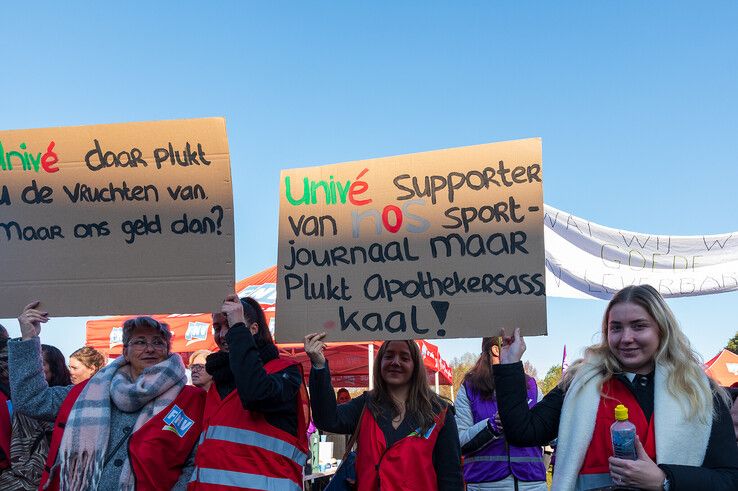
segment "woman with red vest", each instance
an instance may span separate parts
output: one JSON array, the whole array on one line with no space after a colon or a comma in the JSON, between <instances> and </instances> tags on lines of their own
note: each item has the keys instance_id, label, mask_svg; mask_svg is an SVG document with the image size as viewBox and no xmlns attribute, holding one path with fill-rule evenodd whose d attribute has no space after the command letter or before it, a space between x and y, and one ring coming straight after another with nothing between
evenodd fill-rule
<instances>
[{"instance_id":1,"label":"woman with red vest","mask_svg":"<svg viewBox=\"0 0 738 491\"><path fill-rule=\"evenodd\" d=\"M584 490L614 485L651 490L698 490L725 491L738 489L738 449L732 429L727 394L704 374L702 367L671 311L659 293L650 285L627 287L616 293L606 308L602 324L602 341L585 350L585 356L569 367L562 382L530 410L527 405L521 357L526 347L518 329L512 337L505 339L501 354L501 365L495 367L494 374L504 432L509 441L516 445L541 445L558 436L556 472L553 479L553 490ZM637 460L626 460L613 457L610 427L615 420L614 409L620 403L628 408L629 420L635 425Z\"/></svg>"},{"instance_id":2,"label":"woman with red vest","mask_svg":"<svg viewBox=\"0 0 738 491\"><path fill-rule=\"evenodd\" d=\"M263 312L257 301L251 298L240 299L232 294L224 302L220 313L212 314L215 339L220 351L209 355L206 361L206 370L214 379L208 392L202 434L195 461L196 466L188 490L248 489L253 490L302 490L302 470L307 458L308 446L306 432L309 419L309 405L300 365L291 359L280 357L273 341Z\"/></svg>"},{"instance_id":3,"label":"woman with red vest","mask_svg":"<svg viewBox=\"0 0 738 491\"><path fill-rule=\"evenodd\" d=\"M464 461L464 477L468 491L496 490L547 491L546 472L543 462L542 448L538 446L522 447L511 445L506 441L501 430L492 369L499 364L499 346L497 337L485 337L482 341L482 353L474 366L465 376L456 398L456 418ZM528 406L532 407L541 399L535 379L526 375L526 387Z\"/></svg>"},{"instance_id":4,"label":"woman with red vest","mask_svg":"<svg viewBox=\"0 0 738 491\"><path fill-rule=\"evenodd\" d=\"M352 434L358 426L356 469L356 483L359 491L394 490L462 490L464 486L461 474L461 459L459 439L452 407L430 390L418 346L414 341L385 341L380 348L373 368L375 388L346 403L337 405L327 361L323 353L325 333L308 335L305 339L305 350L312 362L310 377L311 404L315 424L321 430L342 434Z\"/></svg>"},{"instance_id":5,"label":"woman with red vest","mask_svg":"<svg viewBox=\"0 0 738 491\"><path fill-rule=\"evenodd\" d=\"M179 355L170 352L171 333L167 326L149 317L139 317L126 320L123 325L123 355L83 383L73 386L49 387L43 376L39 337L42 323L48 322L48 313L39 309L39 302L33 302L26 307L19 318L22 338L9 341L10 380L15 410L36 418L52 421L56 419L45 473L40 484L43 489L77 490L115 489L143 491L165 489L184 489L192 471L194 452L200 430L205 393L200 389L186 385L187 380L183 363Z\"/></svg>"}]
</instances>

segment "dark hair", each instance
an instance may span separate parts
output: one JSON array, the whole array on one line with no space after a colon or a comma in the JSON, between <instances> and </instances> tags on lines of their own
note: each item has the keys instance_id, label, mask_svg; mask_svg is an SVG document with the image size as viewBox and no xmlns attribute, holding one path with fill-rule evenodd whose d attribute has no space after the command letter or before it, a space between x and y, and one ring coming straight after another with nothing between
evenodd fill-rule
<instances>
[{"instance_id":1,"label":"dark hair","mask_svg":"<svg viewBox=\"0 0 738 491\"><path fill-rule=\"evenodd\" d=\"M92 369L96 372L100 370L105 364L105 357L100 352L93 348L88 346L83 347L78 349L70 355L70 359L75 358L87 368Z\"/></svg>"},{"instance_id":2,"label":"dark hair","mask_svg":"<svg viewBox=\"0 0 738 491\"><path fill-rule=\"evenodd\" d=\"M261 306L256 300L251 297L245 297L240 299L243 309L247 327L254 323L258 324L258 330L254 337L257 346L264 346L268 344L274 345L274 343L265 315Z\"/></svg>"},{"instance_id":3,"label":"dark hair","mask_svg":"<svg viewBox=\"0 0 738 491\"><path fill-rule=\"evenodd\" d=\"M382 410L382 406L387 405L391 407L393 417L399 416L400 412L398 407L389 393L387 386L381 375L381 362L391 342L406 343L410 352L414 367L409 383L410 387L405 405L407 415L411 415L418 424L423 432L427 431L435 422L436 415L447 405L445 400L430 390L427 375L417 343L412 340L389 340L382 343L374 362L373 371L375 388L370 392L369 408L376 419L380 417Z\"/></svg>"},{"instance_id":4,"label":"dark hair","mask_svg":"<svg viewBox=\"0 0 738 491\"><path fill-rule=\"evenodd\" d=\"M168 325L160 322L148 316L140 316L138 317L128 319L124 322L122 336L123 345L127 347L134 330L141 327L150 327L158 330L166 342L167 344L167 351L171 350L171 339L172 335Z\"/></svg>"},{"instance_id":5,"label":"dark hair","mask_svg":"<svg viewBox=\"0 0 738 491\"><path fill-rule=\"evenodd\" d=\"M1 324L0 325L0 350L5 348L7 345L9 338L9 334L5 327Z\"/></svg>"},{"instance_id":6,"label":"dark hair","mask_svg":"<svg viewBox=\"0 0 738 491\"><path fill-rule=\"evenodd\" d=\"M71 385L71 380L69 371L66 364L65 357L59 349L51 345L41 344L43 360L48 364L51 374L51 379L48 383L49 386L64 386Z\"/></svg>"},{"instance_id":7,"label":"dark hair","mask_svg":"<svg viewBox=\"0 0 738 491\"><path fill-rule=\"evenodd\" d=\"M350 394L347 388L339 388L337 391L337 395L342 394L340 393L345 393L350 395Z\"/></svg>"},{"instance_id":8,"label":"dark hair","mask_svg":"<svg viewBox=\"0 0 738 491\"><path fill-rule=\"evenodd\" d=\"M468 384L485 399L493 399L495 396L495 388L492 370L491 350L494 345L498 343L499 337L484 337L482 340L482 351L480 356L475 364L466 374L462 382L464 384Z\"/></svg>"}]
</instances>

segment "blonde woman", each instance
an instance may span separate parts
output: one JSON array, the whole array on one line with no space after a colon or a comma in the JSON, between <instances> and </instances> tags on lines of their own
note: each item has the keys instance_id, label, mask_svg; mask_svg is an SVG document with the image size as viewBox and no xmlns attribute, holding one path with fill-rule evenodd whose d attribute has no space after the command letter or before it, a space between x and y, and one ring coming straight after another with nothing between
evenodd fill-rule
<instances>
[{"instance_id":1,"label":"blonde woman","mask_svg":"<svg viewBox=\"0 0 738 491\"><path fill-rule=\"evenodd\" d=\"M213 352L209 350L201 349L191 353L188 366L190 367L192 385L201 388L207 392L212 384L214 378L205 370L207 357Z\"/></svg>"},{"instance_id":2,"label":"blonde woman","mask_svg":"<svg viewBox=\"0 0 738 491\"><path fill-rule=\"evenodd\" d=\"M714 491L738 489L738 452L729 412L727 393L707 378L698 359L665 301L655 289L647 285L627 287L616 293L608 305L603 318L601 342L586 349L584 358L576 361L568 370L562 383L530 410L527 405L523 369L520 360L526 345L518 330L503 342L500 365L494 371L495 384L500 404L500 414L506 438L514 445L542 445L558 436L557 463L553 484L553 490L586 490L615 485L650 490L685 490L708 489ZM624 460L613 457L609 428L614 421L614 407L619 404L628 406L630 420L637 428L637 460Z\"/></svg>"},{"instance_id":3,"label":"blonde woman","mask_svg":"<svg viewBox=\"0 0 738 491\"><path fill-rule=\"evenodd\" d=\"M105 357L98 351L91 347L85 346L76 350L70 355L68 367L71 377L71 383L75 385L89 379L98 372L101 368L105 366Z\"/></svg>"}]
</instances>

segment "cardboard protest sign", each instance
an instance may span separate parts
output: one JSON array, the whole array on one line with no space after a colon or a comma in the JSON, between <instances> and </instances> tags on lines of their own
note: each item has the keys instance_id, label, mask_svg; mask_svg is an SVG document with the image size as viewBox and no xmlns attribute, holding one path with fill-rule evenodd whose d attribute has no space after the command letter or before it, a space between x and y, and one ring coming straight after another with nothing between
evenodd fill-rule
<instances>
[{"instance_id":1,"label":"cardboard protest sign","mask_svg":"<svg viewBox=\"0 0 738 491\"><path fill-rule=\"evenodd\" d=\"M315 167L284 170L281 174L276 338L280 342L297 342L307 333L327 330L330 341L472 337L498 334L501 327L520 327L525 334L545 334L546 328L541 149L540 139L529 139Z\"/></svg>"},{"instance_id":2,"label":"cardboard protest sign","mask_svg":"<svg viewBox=\"0 0 738 491\"><path fill-rule=\"evenodd\" d=\"M223 118L200 119L8 131L0 131L0 266L4 291L0 298L0 317L15 317L32 300L42 300L42 308L54 316L192 312L213 311L227 294L233 292L234 278L233 212L228 143Z\"/></svg>"}]
</instances>

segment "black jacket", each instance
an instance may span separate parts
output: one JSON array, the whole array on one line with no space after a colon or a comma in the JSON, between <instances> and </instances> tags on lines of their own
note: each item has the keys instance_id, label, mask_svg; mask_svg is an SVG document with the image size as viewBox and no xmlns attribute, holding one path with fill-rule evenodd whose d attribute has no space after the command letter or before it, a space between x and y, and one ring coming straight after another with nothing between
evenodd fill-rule
<instances>
[{"instance_id":1,"label":"black jacket","mask_svg":"<svg viewBox=\"0 0 738 491\"><path fill-rule=\"evenodd\" d=\"M525 388L523 365L519 362L514 364L496 365L494 371L495 385L498 397L499 410L506 438L513 444L522 446L545 445L558 436L559 421L564 400L564 391L559 387L554 388L537 404L532 408L528 408ZM721 399L715 398L717 414L713 422L704 460L701 467L666 464L659 465L671 482L671 491L697 490L724 491L738 491L738 448L729 411ZM653 384L650 384L650 408L642 406L648 405L649 397L637 394L636 398L646 414L653 413ZM630 384L626 384L629 388L633 389Z\"/></svg>"},{"instance_id":2,"label":"black jacket","mask_svg":"<svg viewBox=\"0 0 738 491\"><path fill-rule=\"evenodd\" d=\"M229 348L229 353L219 352L208 355L206 369L213 377L215 386L221 398L225 398L232 390L237 390L244 409L262 413L268 423L297 437L297 395L303 380L300 366L291 366L281 371L268 375L264 369L264 364L278 357L278 350L273 344L257 348L253 335L242 322L231 327L226 335Z\"/></svg>"},{"instance_id":3,"label":"black jacket","mask_svg":"<svg viewBox=\"0 0 738 491\"><path fill-rule=\"evenodd\" d=\"M352 434L358 424L363 409L369 397L366 393L346 403L337 405L336 398L331 382L330 372L327 361L324 369L311 369L309 383L311 398L311 407L315 426L322 431L343 434ZM452 406L448 408L444 424L439 433L433 452L432 458L437 477L438 491L459 491L464 489L461 467L461 453L457 427ZM392 426L392 416L388 407L376 421L384 435L387 448L412 432L418 425L411 416L407 416L400 426L396 429Z\"/></svg>"}]
</instances>

